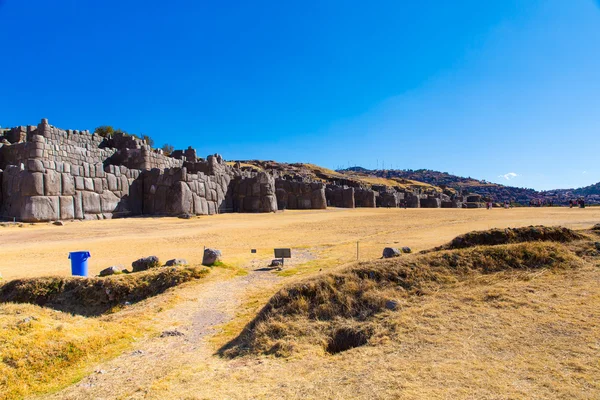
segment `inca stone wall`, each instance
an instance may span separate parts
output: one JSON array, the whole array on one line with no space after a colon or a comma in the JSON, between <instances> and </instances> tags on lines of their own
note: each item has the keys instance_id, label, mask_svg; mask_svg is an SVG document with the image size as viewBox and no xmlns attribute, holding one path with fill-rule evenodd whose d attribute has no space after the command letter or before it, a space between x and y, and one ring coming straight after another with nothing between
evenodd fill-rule
<instances>
[{"instance_id":1,"label":"inca stone wall","mask_svg":"<svg viewBox=\"0 0 600 400\"><path fill-rule=\"evenodd\" d=\"M155 151L138 139L120 136L108 140L84 131L65 131L49 125L46 119L36 127L16 128L7 131L10 137L3 136L0 141L0 169L1 173L0 216L28 222L80 219L105 219L138 215L172 215L189 214L206 215L233 210L235 196L239 199L247 197L239 211L277 211L274 178L234 170L217 155L209 156L206 161L197 159L194 149L187 149L180 158L167 157L160 151ZM239 194L239 190L230 188L230 184L235 178L237 187L253 187L257 181L260 189L258 194ZM254 197L262 205L257 210L253 209Z\"/></svg>"},{"instance_id":2,"label":"inca stone wall","mask_svg":"<svg viewBox=\"0 0 600 400\"><path fill-rule=\"evenodd\" d=\"M328 206L344 208L355 208L355 200L354 195L355 189L352 187L333 185L327 185L325 192Z\"/></svg>"},{"instance_id":3,"label":"inca stone wall","mask_svg":"<svg viewBox=\"0 0 600 400\"><path fill-rule=\"evenodd\" d=\"M293 181L277 178L275 183L278 209L282 210L287 209L325 209L327 205L325 193L325 184L318 182L311 182Z\"/></svg>"},{"instance_id":4,"label":"inca stone wall","mask_svg":"<svg viewBox=\"0 0 600 400\"><path fill-rule=\"evenodd\" d=\"M260 172L251 178L238 176L234 178L230 189L233 206L233 211L240 212L270 212L277 211L277 200L275 192L275 180L273 176L264 172Z\"/></svg>"},{"instance_id":5,"label":"inca stone wall","mask_svg":"<svg viewBox=\"0 0 600 400\"><path fill-rule=\"evenodd\" d=\"M301 175L282 175L281 171L259 172L229 165L217 154L200 159L193 148L177 150L167 157L161 150L153 149L140 139L120 133L106 139L88 131L64 130L54 127L44 119L36 126L23 126L0 131L0 217L29 222L80 219L106 219L139 215L179 215L184 214L207 215L225 212L272 212L281 209L323 209L329 206L346 208L365 207L409 207L413 208L470 207L481 204L481 197L469 196L464 204L463 198L437 193L424 194L419 191L408 191L401 188L381 186L364 187L359 182L345 179L325 184L322 178L317 182Z\"/></svg>"},{"instance_id":6,"label":"inca stone wall","mask_svg":"<svg viewBox=\"0 0 600 400\"><path fill-rule=\"evenodd\" d=\"M372 208L376 207L376 193L374 190L363 188L355 188L354 193L355 207L361 207Z\"/></svg>"}]
</instances>

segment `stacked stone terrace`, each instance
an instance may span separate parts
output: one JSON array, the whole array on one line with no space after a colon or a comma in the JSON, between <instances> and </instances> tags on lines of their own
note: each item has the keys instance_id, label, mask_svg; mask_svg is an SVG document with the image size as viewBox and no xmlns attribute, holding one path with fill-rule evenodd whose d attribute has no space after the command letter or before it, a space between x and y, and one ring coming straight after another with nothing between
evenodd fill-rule
<instances>
[{"instance_id":1,"label":"stacked stone terrace","mask_svg":"<svg viewBox=\"0 0 600 400\"><path fill-rule=\"evenodd\" d=\"M107 139L82 131L62 130L52 126L44 118L38 126L19 127L8 130L0 138L0 214L3 218L29 222L81 219L106 219L139 215L173 215L188 214L205 215L228 211L267 212L277 210L274 178L266 174L248 173L228 166L219 155L211 155L205 160L197 159L193 151L194 159L166 157L160 150L154 150L138 139L123 136Z\"/></svg>"},{"instance_id":2,"label":"stacked stone terrace","mask_svg":"<svg viewBox=\"0 0 600 400\"><path fill-rule=\"evenodd\" d=\"M82 219L90 220L145 215L208 215L226 212L272 212L281 209L323 209L329 206L350 208L361 207L462 207L462 198L451 198L444 194L426 194L383 186L366 187L354 180L330 181L274 169L260 172L243 168L238 164L230 166L217 153L201 160L194 149L178 150L168 157L159 150L153 149L137 138L120 134L109 138L104 138L86 131L63 130L50 125L44 118L37 126L17 127L0 132L0 218L29 222Z\"/></svg>"}]
</instances>

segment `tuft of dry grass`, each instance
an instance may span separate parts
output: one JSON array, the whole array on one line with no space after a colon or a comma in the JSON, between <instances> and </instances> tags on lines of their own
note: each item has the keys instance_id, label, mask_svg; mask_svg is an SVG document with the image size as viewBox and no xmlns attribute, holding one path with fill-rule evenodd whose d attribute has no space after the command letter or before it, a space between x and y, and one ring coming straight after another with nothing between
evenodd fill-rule
<instances>
[{"instance_id":1,"label":"tuft of dry grass","mask_svg":"<svg viewBox=\"0 0 600 400\"><path fill-rule=\"evenodd\" d=\"M0 286L0 302L30 303L76 314L90 316L99 315L127 302L132 303L163 293L166 289L194 279L199 279L206 275L209 270L203 267L162 267L136 273L97 278L63 277L58 276L48 277L18 279L10 281Z\"/></svg>"},{"instance_id":2,"label":"tuft of dry grass","mask_svg":"<svg viewBox=\"0 0 600 400\"><path fill-rule=\"evenodd\" d=\"M394 333L392 328L375 317L386 310L396 310L402 302L412 297L425 295L478 276L509 271L551 270L571 268L583 265L583 261L563 245L556 243L521 243L512 245L483 246L380 261L364 262L338 273L332 273L298 283L283 289L273 297L237 339L222 348L221 353L228 356L236 356L248 353L274 354L280 356L289 356L294 350L313 345L327 350L345 347L339 341L339 337L345 337L350 343L355 339L364 345L371 336L384 337ZM351 338L350 331L356 331L356 337Z\"/></svg>"},{"instance_id":3,"label":"tuft of dry grass","mask_svg":"<svg viewBox=\"0 0 600 400\"><path fill-rule=\"evenodd\" d=\"M529 242L546 241L566 243L584 239L585 236L570 229L563 227L548 227L539 225L526 227L499 229L494 229L470 232L456 237L449 243L424 252L454 249L460 249L482 245L487 246L516 243Z\"/></svg>"}]
</instances>

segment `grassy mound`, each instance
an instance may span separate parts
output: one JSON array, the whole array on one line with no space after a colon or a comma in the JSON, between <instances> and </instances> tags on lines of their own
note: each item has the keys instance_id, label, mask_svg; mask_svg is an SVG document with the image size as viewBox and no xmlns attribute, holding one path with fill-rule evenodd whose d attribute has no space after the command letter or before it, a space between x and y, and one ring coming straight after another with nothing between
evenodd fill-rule
<instances>
[{"instance_id":1,"label":"grassy mound","mask_svg":"<svg viewBox=\"0 0 600 400\"><path fill-rule=\"evenodd\" d=\"M456 237L448 244L436 248L431 251L460 249L478 246L489 246L529 242L548 241L553 242L566 243L586 238L584 236L570 229L563 227L529 226L529 227L498 229L493 229L482 231L474 231Z\"/></svg>"},{"instance_id":2,"label":"grassy mound","mask_svg":"<svg viewBox=\"0 0 600 400\"><path fill-rule=\"evenodd\" d=\"M127 302L133 303L161 293L167 289L191 280L201 278L209 271L205 268L191 267L163 267L133 274L112 276L104 278L47 277L11 280L0 287L0 302L27 303L48 307L58 310L88 316L94 316L99 315Z\"/></svg>"},{"instance_id":3,"label":"grassy mound","mask_svg":"<svg viewBox=\"0 0 600 400\"><path fill-rule=\"evenodd\" d=\"M78 379L88 371L84 366L97 360L113 357L129 345L139 332L131 322L116 322L73 315L29 304L0 304L0 399L19 399L40 391L55 390Z\"/></svg>"},{"instance_id":4,"label":"grassy mound","mask_svg":"<svg viewBox=\"0 0 600 400\"><path fill-rule=\"evenodd\" d=\"M332 354L365 344L391 334L396 328L381 316L399 309L409 300L474 277L504 271L548 269L564 269L579 266L584 262L562 244L542 242L480 247L449 251L443 251L410 257L362 263L341 273L329 274L305 281L283 289L272 298L253 321L248 325L239 337L221 349L221 355L236 356L248 353L259 353L286 356L300 348L316 346Z\"/></svg>"}]
</instances>

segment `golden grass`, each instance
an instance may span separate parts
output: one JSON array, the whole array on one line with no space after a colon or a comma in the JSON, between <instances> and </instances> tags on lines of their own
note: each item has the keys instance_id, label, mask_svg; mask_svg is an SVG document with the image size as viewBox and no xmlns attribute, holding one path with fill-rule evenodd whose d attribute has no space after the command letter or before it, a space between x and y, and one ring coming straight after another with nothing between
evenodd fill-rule
<instances>
[{"instance_id":1,"label":"golden grass","mask_svg":"<svg viewBox=\"0 0 600 400\"><path fill-rule=\"evenodd\" d=\"M13 280L0 285L0 302L28 303L41 305L66 312L90 316L99 315L124 304L136 302L162 293L169 288L191 280L203 278L208 272L208 268L202 267L189 267L158 267L141 272L97 278L65 277L56 276L20 279Z\"/></svg>"},{"instance_id":2,"label":"golden grass","mask_svg":"<svg viewBox=\"0 0 600 400\"><path fill-rule=\"evenodd\" d=\"M580 267L584 262L565 247L554 243L523 243L519 244L489 247L485 246L463 250L439 252L422 255L375 262L364 262L346 270L303 281L283 289L274 296L241 336L223 349L223 354L235 356L249 352L289 356L295 349L307 350L305 344L310 343L330 352L329 347L344 347L343 340L351 342L352 333L365 340L360 344L365 344L371 336L390 336L395 329L378 319L373 323L373 317L387 309L395 309L412 296L422 296L476 276L512 270L532 270L542 268L559 269ZM343 339L336 339L341 332Z\"/></svg>"},{"instance_id":3,"label":"golden grass","mask_svg":"<svg viewBox=\"0 0 600 400\"><path fill-rule=\"evenodd\" d=\"M591 226L600 221L600 207L581 209L555 208L532 208L481 210L441 209L334 209L305 211L293 210L272 214L224 214L184 220L176 218L139 218L78 222L67 222L63 228L47 224L27 225L22 228L0 229L0 239L3 243L0 270L5 280L48 275L70 275L69 251L90 250L89 270L92 275L111 265L130 266L132 261L144 256L155 255L161 259L184 258L192 265L201 265L204 245L221 250L226 264L243 267L256 259L273 258L273 248L283 247L304 248L326 259L344 263L356 260L356 242L360 240L360 260L379 258L385 246L408 246L417 251L437 246L464 232L476 230L534 225L559 225L577 229ZM256 255L249 251L254 248L259 251Z\"/></svg>"},{"instance_id":4,"label":"golden grass","mask_svg":"<svg viewBox=\"0 0 600 400\"><path fill-rule=\"evenodd\" d=\"M19 398L38 391L52 391L78 379L87 371L86 366L94 362L120 353L131 343L139 332L131 320L115 322L76 316L31 305L0 304L0 390L0 399Z\"/></svg>"},{"instance_id":5,"label":"golden grass","mask_svg":"<svg viewBox=\"0 0 600 400\"><path fill-rule=\"evenodd\" d=\"M380 272L407 271L401 265L420 265L427 268L403 279L417 285L420 293L406 289L371 287L369 294L347 282L338 284L355 293L354 298L363 297L367 304L377 304L393 293L399 307L395 310L383 310L366 318L308 318L311 302L296 295L294 308L281 313L282 320L266 319L268 326L256 327L255 333L279 342L278 351L292 350L292 356L284 358L259 355L214 360L209 364L185 365L152 384L146 398L157 399L167 396L192 399L215 398L308 398L331 399L345 398L468 399L548 399L553 398L583 399L598 398L600 394L599 334L600 318L600 266L597 253L585 262L570 252L581 244L525 243L410 256L405 259L367 263L352 269L355 276L377 272L373 278L393 281ZM323 333L331 333L336 329L366 332L371 336L367 345L330 355L324 350L329 342ZM364 309L329 291L342 313ZM450 268L430 267L428 262L446 264L457 254L467 265ZM293 286L304 291L325 278L306 281ZM550 268L537 261L550 261ZM499 255L506 262L497 262ZM296 335L285 337L292 330ZM319 312L318 303L313 309Z\"/></svg>"},{"instance_id":6,"label":"golden grass","mask_svg":"<svg viewBox=\"0 0 600 400\"><path fill-rule=\"evenodd\" d=\"M156 300L157 309L149 308L147 304L133 305L123 311L97 318L84 317L71 314L96 315L110 310L114 312L122 309L124 301L137 301L162 293L170 287L204 277L208 271L206 268L188 267L173 268L166 267L137 273L104 278L65 278L55 277L33 278L7 282L0 287L0 296L5 300L34 303L39 302L54 308L71 311L63 312L28 304L0 303L0 399L19 398L31 393L53 391L77 380L89 372L91 364L117 355L126 349L136 338L154 332L153 325L146 325L154 315L173 305L174 294Z\"/></svg>"},{"instance_id":7,"label":"golden grass","mask_svg":"<svg viewBox=\"0 0 600 400\"><path fill-rule=\"evenodd\" d=\"M231 359L205 355L206 349L189 355L189 360L139 388L145 398L362 398L599 398L600 389L595 378L600 374L598 334L600 301L600 267L593 242L572 242L567 247L587 261L578 268L519 270L460 276L453 281L429 283L422 294L398 298L399 311L384 310L369 316L368 325L385 327L371 331L368 344L330 356L324 349L324 335L319 343L300 335L288 358L252 354ZM210 342L215 350L240 333L242 329L260 310L280 285L315 275L327 275L332 269L356 259L356 241L360 239L360 259L369 261L380 256L383 247L408 245L416 251L439 245L464 232L492 227L525 226L534 224L565 225L574 228L589 227L600 220L600 209L575 210L551 208L507 210L348 210L303 211L263 215L222 215L185 221L171 218L103 221L67 224L64 228L42 225L2 230L3 250L2 271L5 277L31 276L68 271L67 250L92 249L91 270L96 271L113 264L125 264L144 255L155 254L164 259L184 256L194 264L201 256L203 243L223 250L226 263L235 267L216 267L206 280L217 281L233 277L253 259L270 259L272 247L300 247L322 260L293 265L293 270L272 285L249 292L235 318L222 326ZM0 305L0 356L18 339L14 326L31 314L41 321L65 318L64 327L55 337L49 321L47 332L27 337L10 351L26 349L45 358L54 340L73 331L78 346L106 339L106 345L60 369L48 364L47 370L21 369L18 381L9 373L10 392L0 385L0 393L8 398L51 392L92 371L94 364L111 357L165 326L185 326L188 321L165 318L164 309L180 310L181 296L195 298L203 286L189 283L111 315L88 319L28 305ZM92 398L105 395L93 388L57 394L57 398ZM109 397L128 397L134 393L121 392L117 381ZM259 254L250 255L249 248L257 248ZM352 328L354 318L344 318ZM165 346L166 357L173 358Z\"/></svg>"}]
</instances>

